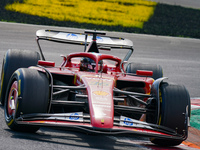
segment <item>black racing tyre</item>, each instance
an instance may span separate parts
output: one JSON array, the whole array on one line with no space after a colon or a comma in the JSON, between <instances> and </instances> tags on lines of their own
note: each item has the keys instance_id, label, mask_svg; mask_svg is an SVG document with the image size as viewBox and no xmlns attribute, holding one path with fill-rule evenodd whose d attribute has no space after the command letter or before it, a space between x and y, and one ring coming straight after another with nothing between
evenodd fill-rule
<instances>
[{"instance_id":1,"label":"black racing tyre","mask_svg":"<svg viewBox=\"0 0 200 150\"><path fill-rule=\"evenodd\" d=\"M191 107L190 102L190 98L189 94L187 90L183 85L179 85L169 84L165 82L162 82L160 86L160 107L161 107L159 119L158 124L172 129L177 131L178 134L183 135L184 135L184 132L188 132L187 127L185 113L186 115L186 109L188 106L188 115L190 116ZM164 139L154 138L152 138L150 139L152 143L163 146L174 146L178 145L182 143L182 140Z\"/></svg>"},{"instance_id":2,"label":"black racing tyre","mask_svg":"<svg viewBox=\"0 0 200 150\"><path fill-rule=\"evenodd\" d=\"M132 62L128 64L126 69L126 73L136 73L137 70L142 70L153 71L153 76L151 77L155 80L159 78L163 77L163 70L161 66L160 65L152 64L148 64L136 63Z\"/></svg>"},{"instance_id":3,"label":"black racing tyre","mask_svg":"<svg viewBox=\"0 0 200 150\"><path fill-rule=\"evenodd\" d=\"M2 105L4 105L5 95L8 83L10 78L14 72L16 70L19 68L28 68L29 66L33 66L37 65L38 61L39 59L40 61L40 56L38 52L25 50L17 50L13 49L15 50L8 50L5 55L3 59L2 69L1 76L1 84L0 97L0 101Z\"/></svg>"},{"instance_id":4,"label":"black racing tyre","mask_svg":"<svg viewBox=\"0 0 200 150\"><path fill-rule=\"evenodd\" d=\"M35 132L40 128L34 126L17 124L15 118L17 118L24 114L39 113L47 113L49 98L49 81L46 75L45 74L33 69L23 68L19 68L21 69L16 70L12 76L9 82L7 90L5 97L5 103L4 108L5 120L9 128L16 131L29 132Z\"/></svg>"}]
</instances>

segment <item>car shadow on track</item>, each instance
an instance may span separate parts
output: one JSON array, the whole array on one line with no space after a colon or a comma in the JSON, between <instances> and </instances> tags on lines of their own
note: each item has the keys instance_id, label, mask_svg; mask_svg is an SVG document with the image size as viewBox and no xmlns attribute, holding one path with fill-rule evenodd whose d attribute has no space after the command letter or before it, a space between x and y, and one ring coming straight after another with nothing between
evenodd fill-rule
<instances>
[{"instance_id":1,"label":"car shadow on track","mask_svg":"<svg viewBox=\"0 0 200 150\"><path fill-rule=\"evenodd\" d=\"M50 149L56 149L59 144L59 149L70 149L74 147L76 147L72 149L121 149L119 150L126 149L135 149L139 150L142 149L163 150L185 150L188 148L180 146L176 147L160 147L153 144L152 144L144 138L136 137L117 137L101 135L89 135L84 133L72 131L61 130L49 128L41 128L38 132L34 133L29 133L17 132L6 129L6 131L10 133L12 138L19 140L24 140L28 141L27 144L30 143L40 142L40 146L43 145L50 145L53 147ZM44 146L43 149L45 149Z\"/></svg>"},{"instance_id":2,"label":"car shadow on track","mask_svg":"<svg viewBox=\"0 0 200 150\"><path fill-rule=\"evenodd\" d=\"M8 141L11 141L9 144L14 145L10 147L17 146L21 146L20 143L27 143L23 146L28 147L34 143L38 143L39 141L39 144L34 145L34 149L40 149L42 146L42 149L49 149L49 147L51 147L50 149L63 149L72 149L72 147L76 149L130 149L145 149L160 150L158 149L165 150L184 150L188 148L186 148L181 146L168 148L156 146L149 141L148 138L138 137L113 136L99 135L89 135L85 133L65 130L49 128L41 127L40 130L35 133L29 133L12 131L7 127L3 129L5 131L2 136L6 136ZM3 111L4 107L0 105L1 116L3 119ZM16 142L11 143L14 141Z\"/></svg>"},{"instance_id":3,"label":"car shadow on track","mask_svg":"<svg viewBox=\"0 0 200 150\"><path fill-rule=\"evenodd\" d=\"M134 149L134 146L137 150L139 148L137 147L142 147L144 146L138 146L137 144L127 143L121 142L113 139L108 136L102 135L90 135L83 133L71 131L53 129L49 128L41 128L38 132L34 133L29 133L17 132L6 129L6 131L10 133L12 138L20 140L25 140L30 142L35 141L37 141L45 145L50 144L54 146L58 145L62 147L66 146L67 147L76 147L76 149L125 149Z\"/></svg>"}]
</instances>

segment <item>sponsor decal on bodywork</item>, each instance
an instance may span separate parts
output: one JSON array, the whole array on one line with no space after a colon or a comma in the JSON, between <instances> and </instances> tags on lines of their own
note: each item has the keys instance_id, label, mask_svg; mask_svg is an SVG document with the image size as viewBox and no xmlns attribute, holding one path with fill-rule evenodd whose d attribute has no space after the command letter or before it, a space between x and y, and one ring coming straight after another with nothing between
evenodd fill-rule
<instances>
[{"instance_id":1,"label":"sponsor decal on bodywork","mask_svg":"<svg viewBox=\"0 0 200 150\"><path fill-rule=\"evenodd\" d=\"M112 85L113 79L105 78L100 78L90 77L86 77L87 81L88 79L88 84L94 86L104 86L105 87L106 86L107 87Z\"/></svg>"},{"instance_id":2,"label":"sponsor decal on bodywork","mask_svg":"<svg viewBox=\"0 0 200 150\"><path fill-rule=\"evenodd\" d=\"M93 91L93 94L100 96L106 96L110 95L110 93L103 91Z\"/></svg>"},{"instance_id":3,"label":"sponsor decal on bodywork","mask_svg":"<svg viewBox=\"0 0 200 150\"><path fill-rule=\"evenodd\" d=\"M67 33L66 39L73 40L78 39L78 36L76 34L70 33L68 35Z\"/></svg>"},{"instance_id":4,"label":"sponsor decal on bodywork","mask_svg":"<svg viewBox=\"0 0 200 150\"><path fill-rule=\"evenodd\" d=\"M78 113L72 113L69 118L71 120L79 120L79 118L80 118Z\"/></svg>"},{"instance_id":5,"label":"sponsor decal on bodywork","mask_svg":"<svg viewBox=\"0 0 200 150\"><path fill-rule=\"evenodd\" d=\"M97 38L97 42L103 42L103 38L102 38L98 36L95 38Z\"/></svg>"},{"instance_id":6,"label":"sponsor decal on bodywork","mask_svg":"<svg viewBox=\"0 0 200 150\"><path fill-rule=\"evenodd\" d=\"M122 126L126 126L140 128L152 129L153 128L147 125L140 124L140 121L130 118L124 116L120 116L120 125Z\"/></svg>"},{"instance_id":7,"label":"sponsor decal on bodywork","mask_svg":"<svg viewBox=\"0 0 200 150\"><path fill-rule=\"evenodd\" d=\"M59 114L56 114L55 118L54 116L47 118L51 120L51 119L54 120L63 120L72 121L76 121L83 122L83 112L73 112L75 113L70 113L60 114L63 116L59 116Z\"/></svg>"}]
</instances>

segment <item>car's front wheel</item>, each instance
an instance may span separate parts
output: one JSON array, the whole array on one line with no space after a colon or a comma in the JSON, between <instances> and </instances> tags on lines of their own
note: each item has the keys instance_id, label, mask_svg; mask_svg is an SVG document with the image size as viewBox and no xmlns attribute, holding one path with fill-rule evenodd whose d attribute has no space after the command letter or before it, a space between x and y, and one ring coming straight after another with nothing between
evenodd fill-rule
<instances>
[{"instance_id":1,"label":"car's front wheel","mask_svg":"<svg viewBox=\"0 0 200 150\"><path fill-rule=\"evenodd\" d=\"M15 71L10 80L7 89L4 108L5 120L9 128L13 130L27 132L35 132L40 128L34 126L17 124L16 118L20 117L20 115L35 113L46 113L48 108L49 92L49 83L48 79L44 73L39 72L36 70L24 68L21 68L16 71Z\"/></svg>"},{"instance_id":2,"label":"car's front wheel","mask_svg":"<svg viewBox=\"0 0 200 150\"><path fill-rule=\"evenodd\" d=\"M169 84L165 82L162 82L160 86L160 91L159 95L160 99L159 98L160 105L159 120L157 120L157 124L160 125L170 128L176 131L178 135L183 135L181 136L187 135L188 130L187 128L188 124L187 123L189 119L190 118L185 118L187 117L186 113L188 109L188 117L190 116L190 110L191 112L190 103L190 97L188 92L186 88L182 85ZM151 138L151 142L158 145L165 146L174 146L178 145L182 143L182 140L167 139Z\"/></svg>"}]
</instances>

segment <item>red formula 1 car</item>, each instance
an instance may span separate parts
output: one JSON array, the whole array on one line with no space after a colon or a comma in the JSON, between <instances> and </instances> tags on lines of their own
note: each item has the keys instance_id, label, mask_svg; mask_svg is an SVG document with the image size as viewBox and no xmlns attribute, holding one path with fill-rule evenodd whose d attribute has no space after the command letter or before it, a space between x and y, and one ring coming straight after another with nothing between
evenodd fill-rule
<instances>
[{"instance_id":1,"label":"red formula 1 car","mask_svg":"<svg viewBox=\"0 0 200 150\"><path fill-rule=\"evenodd\" d=\"M4 57L3 62L1 78L1 87L0 100L5 109L5 120L10 129L21 131L36 132L42 126L63 128L84 131L88 133L93 133L111 135L119 135L117 134L145 136L149 137L152 142L159 145L170 146L178 145L187 138L190 109L190 99L189 94L184 86L165 83L162 72L162 68L158 65L151 65L135 63L129 63L125 69L125 65L133 52L133 44L130 40L122 38L105 36L105 33L94 31L86 31L82 34L47 30L40 30L36 32L37 37L36 40L39 47L40 53L30 51L16 50L8 50ZM56 67L54 62L46 61L40 46L39 40L46 40L63 43L84 45L84 52L72 53L66 56L62 56L63 60L60 66ZM99 50L114 50L117 49L125 49L129 51L123 60L116 56L100 53Z\"/></svg>"}]
</instances>

